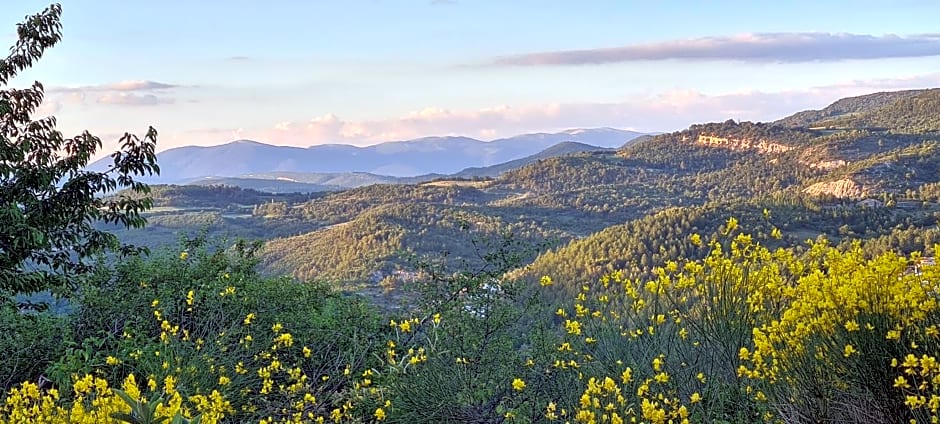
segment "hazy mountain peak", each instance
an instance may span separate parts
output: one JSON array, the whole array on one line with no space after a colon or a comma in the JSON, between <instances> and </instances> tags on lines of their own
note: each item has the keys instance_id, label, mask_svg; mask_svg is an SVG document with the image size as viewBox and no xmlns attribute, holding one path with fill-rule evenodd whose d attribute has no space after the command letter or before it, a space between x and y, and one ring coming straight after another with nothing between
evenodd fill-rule
<instances>
[{"instance_id":1,"label":"hazy mountain peak","mask_svg":"<svg viewBox=\"0 0 940 424\"><path fill-rule=\"evenodd\" d=\"M363 147L339 144L317 145L304 148L271 145L252 140L236 140L219 146L199 147L190 146L171 149L157 154L162 174L149 182L176 183L210 176L219 177L235 177L246 174L271 172L334 173L364 172L400 177L411 177L428 174L452 174L468 168L496 165L536 154L563 141L569 141L602 148L618 147L643 134L610 128L586 129L581 128L555 133L527 134L487 141L461 136L437 136L399 141L391 141ZM102 167L104 162L98 161L89 168Z\"/></svg>"}]
</instances>

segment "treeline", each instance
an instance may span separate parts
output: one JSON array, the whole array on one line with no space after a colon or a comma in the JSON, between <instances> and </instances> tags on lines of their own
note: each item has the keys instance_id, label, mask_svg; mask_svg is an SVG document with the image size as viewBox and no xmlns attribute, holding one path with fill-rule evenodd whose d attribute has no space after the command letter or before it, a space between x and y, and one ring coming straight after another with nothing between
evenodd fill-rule
<instances>
[{"instance_id":1,"label":"treeline","mask_svg":"<svg viewBox=\"0 0 940 424\"><path fill-rule=\"evenodd\" d=\"M901 97L889 105L854 116L850 116L822 122L818 125L839 128L866 128L905 133L920 133L940 131L940 89L931 89L913 96Z\"/></svg>"},{"instance_id":2,"label":"treeline","mask_svg":"<svg viewBox=\"0 0 940 424\"><path fill-rule=\"evenodd\" d=\"M852 113L866 112L887 106L901 99L923 93L925 90L909 90L905 91L883 92L841 99L821 110L813 110L803 111L774 122L776 124L789 127L811 127L815 124L828 118L833 118Z\"/></svg>"},{"instance_id":3,"label":"treeline","mask_svg":"<svg viewBox=\"0 0 940 424\"><path fill-rule=\"evenodd\" d=\"M701 206L671 208L619 225L612 226L592 235L545 252L520 273L534 280L543 275L551 275L576 290L583 283L592 281L609 272L620 271L630 278L650 278L652 268L667 261L682 258L697 259L708 252L690 237L696 233L704 240L716 239L722 234L729 218L733 216L745 233L751 234L757 242L770 246L800 248L806 240L823 236L836 242L850 238L864 240L867 253L873 255L889 251L905 254L930 248L937 236L933 230L940 215L924 210L901 210L890 208L864 208L850 202L842 204L819 204L799 195L776 195L749 202L711 203Z\"/></svg>"},{"instance_id":4,"label":"treeline","mask_svg":"<svg viewBox=\"0 0 940 424\"><path fill-rule=\"evenodd\" d=\"M226 185L153 185L149 194L155 207L208 208L226 209L235 206L249 206L274 201L281 201L291 203L302 203L321 194L291 193L276 194ZM134 196L128 191L123 191L116 194L116 196Z\"/></svg>"},{"instance_id":5,"label":"treeline","mask_svg":"<svg viewBox=\"0 0 940 424\"><path fill-rule=\"evenodd\" d=\"M329 224L344 222L354 218L368 210L382 205L403 203L408 204L418 203L451 205L472 204L481 204L492 198L480 190L472 187L416 185L383 185L366 186L326 195L291 208L288 212L290 216Z\"/></svg>"},{"instance_id":6,"label":"treeline","mask_svg":"<svg viewBox=\"0 0 940 424\"><path fill-rule=\"evenodd\" d=\"M334 282L347 287L351 284L374 284L398 271L414 268L416 258L432 256L437 257L443 256L471 267L481 262L480 252L473 243L510 234L519 241L536 245L555 239L571 239L566 233L544 227L538 219L519 219L505 220L480 208L421 204L391 204L374 208L345 223L336 224L299 236L273 239L265 244L262 265L269 274L289 274L301 281L317 280Z\"/></svg>"}]
</instances>

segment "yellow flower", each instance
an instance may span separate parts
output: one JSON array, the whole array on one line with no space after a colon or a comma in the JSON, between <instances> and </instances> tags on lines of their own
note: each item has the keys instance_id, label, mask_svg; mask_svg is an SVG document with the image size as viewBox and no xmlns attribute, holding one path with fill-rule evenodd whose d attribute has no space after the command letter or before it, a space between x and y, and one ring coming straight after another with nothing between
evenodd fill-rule
<instances>
[{"instance_id":1,"label":"yellow flower","mask_svg":"<svg viewBox=\"0 0 940 424\"><path fill-rule=\"evenodd\" d=\"M306 346L304 346L302 350L303 352L303 356L306 358L310 358L312 352L310 348Z\"/></svg>"},{"instance_id":2,"label":"yellow flower","mask_svg":"<svg viewBox=\"0 0 940 424\"><path fill-rule=\"evenodd\" d=\"M702 397L701 396L698 392L696 392L692 394L690 398L690 403L696 403L700 401L701 401Z\"/></svg>"},{"instance_id":3,"label":"yellow flower","mask_svg":"<svg viewBox=\"0 0 940 424\"><path fill-rule=\"evenodd\" d=\"M512 382L512 386L514 390L519 391L525 390L526 384L523 380L519 378L515 378Z\"/></svg>"},{"instance_id":4,"label":"yellow flower","mask_svg":"<svg viewBox=\"0 0 940 424\"><path fill-rule=\"evenodd\" d=\"M435 313L433 316L433 320L434 324L440 324L441 320L441 314L439 313Z\"/></svg>"},{"instance_id":5,"label":"yellow flower","mask_svg":"<svg viewBox=\"0 0 940 424\"><path fill-rule=\"evenodd\" d=\"M542 276L540 279L540 286L545 287L553 285L553 281L550 277L546 275L547 276Z\"/></svg>"},{"instance_id":6,"label":"yellow flower","mask_svg":"<svg viewBox=\"0 0 940 424\"><path fill-rule=\"evenodd\" d=\"M179 257L180 257L181 260L185 260L189 257L189 253L186 251L182 251L184 252L181 252Z\"/></svg>"},{"instance_id":7,"label":"yellow flower","mask_svg":"<svg viewBox=\"0 0 940 424\"><path fill-rule=\"evenodd\" d=\"M120 364L121 362L120 360L112 356L107 356L106 360L106 364L112 366Z\"/></svg>"},{"instance_id":8,"label":"yellow flower","mask_svg":"<svg viewBox=\"0 0 940 424\"><path fill-rule=\"evenodd\" d=\"M291 333L285 333L287 332L281 334L274 339L275 344L274 349L278 347L288 347L292 346L294 341Z\"/></svg>"},{"instance_id":9,"label":"yellow flower","mask_svg":"<svg viewBox=\"0 0 940 424\"><path fill-rule=\"evenodd\" d=\"M386 413L382 407L376 409L374 415L377 421L381 421L385 420L386 416Z\"/></svg>"},{"instance_id":10,"label":"yellow flower","mask_svg":"<svg viewBox=\"0 0 940 424\"><path fill-rule=\"evenodd\" d=\"M581 325L578 321L566 320L565 322L565 326L568 334L577 335L581 335Z\"/></svg>"},{"instance_id":11,"label":"yellow flower","mask_svg":"<svg viewBox=\"0 0 940 424\"><path fill-rule=\"evenodd\" d=\"M857 352L855 348L850 344L846 344L848 345L845 345L843 355L844 357L848 357Z\"/></svg>"},{"instance_id":12,"label":"yellow flower","mask_svg":"<svg viewBox=\"0 0 940 424\"><path fill-rule=\"evenodd\" d=\"M246 317L243 322L244 325L250 325L252 321L255 317L255 314L253 313L249 313Z\"/></svg>"},{"instance_id":13,"label":"yellow flower","mask_svg":"<svg viewBox=\"0 0 940 424\"><path fill-rule=\"evenodd\" d=\"M906 379L902 376L898 376L894 381L893 387L898 388L910 388L910 386Z\"/></svg>"},{"instance_id":14,"label":"yellow flower","mask_svg":"<svg viewBox=\"0 0 940 424\"><path fill-rule=\"evenodd\" d=\"M221 386L224 386L230 384L231 380L229 377L225 376L220 376L218 380L218 384Z\"/></svg>"},{"instance_id":15,"label":"yellow flower","mask_svg":"<svg viewBox=\"0 0 940 424\"><path fill-rule=\"evenodd\" d=\"M728 234L735 230L738 226L738 221L735 217L730 217L727 221L726 223L725 234Z\"/></svg>"},{"instance_id":16,"label":"yellow flower","mask_svg":"<svg viewBox=\"0 0 940 424\"><path fill-rule=\"evenodd\" d=\"M628 368L625 369L621 375L621 381L624 385L632 381L632 369L628 367Z\"/></svg>"},{"instance_id":17,"label":"yellow flower","mask_svg":"<svg viewBox=\"0 0 940 424\"><path fill-rule=\"evenodd\" d=\"M656 357L652 362L652 366L655 371L660 371L663 364L663 361L661 357Z\"/></svg>"}]
</instances>

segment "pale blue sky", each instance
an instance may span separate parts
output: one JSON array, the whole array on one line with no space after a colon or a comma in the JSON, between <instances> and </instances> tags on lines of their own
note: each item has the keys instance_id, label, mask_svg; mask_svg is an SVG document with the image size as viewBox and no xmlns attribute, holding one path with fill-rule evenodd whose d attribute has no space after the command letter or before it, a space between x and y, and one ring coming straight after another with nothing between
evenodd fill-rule
<instances>
[{"instance_id":1,"label":"pale blue sky","mask_svg":"<svg viewBox=\"0 0 940 424\"><path fill-rule=\"evenodd\" d=\"M152 124L161 132L160 149L189 144L218 144L244 137L275 144L307 145L331 142L359 144L421 136L454 134L485 138L577 127L609 126L647 131L672 131L696 122L728 119L771 120L803 108L819 108L840 97L874 91L940 86L940 40L933 20L940 15L940 1L513 1L509 0L319 1L167 1L63 0L64 41L13 84L21 87L37 78L45 84L48 94L44 112L54 112L67 133L87 128L107 138L126 130L140 132ZM12 0L0 8L0 44L11 45L16 22L48 5L40 0Z\"/></svg>"}]
</instances>

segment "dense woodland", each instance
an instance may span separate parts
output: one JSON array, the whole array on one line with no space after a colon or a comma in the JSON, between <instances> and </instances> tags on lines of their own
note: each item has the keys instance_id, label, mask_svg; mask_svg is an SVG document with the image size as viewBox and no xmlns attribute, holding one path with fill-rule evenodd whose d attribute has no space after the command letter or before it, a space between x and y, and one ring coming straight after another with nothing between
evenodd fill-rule
<instances>
[{"instance_id":1,"label":"dense woodland","mask_svg":"<svg viewBox=\"0 0 940 424\"><path fill-rule=\"evenodd\" d=\"M156 209L146 230L121 231L128 240L157 246L187 234L206 233L216 237L267 239L261 264L265 272L362 289L383 281L385 292L413 266L416 256L448 254L453 260L474 260L468 241L509 233L538 247L539 256L513 273L533 279L543 274L583 282L613 270L626 270L637 276L649 276L651 268L665 260L702 255L682 237L694 231L716 232L723 220L734 215L761 237L778 227L785 236L769 243L775 246L795 246L821 235L837 241L849 236L872 242L872 252L883 252L893 236L931 229L936 223L936 203L940 197L938 139L923 131L938 115L935 110L940 91L926 90L876 94L841 100L821 111L802 112L774 123L727 122L691 125L687 130L645 138L619 150L577 151L508 169L493 179L436 179L433 183L371 185L341 191L310 194L271 194L228 186L156 186L153 192ZM857 188L850 197L841 192L808 192L806 188L850 181ZM902 252L932 248L927 237L915 244L909 239L890 247ZM699 143L700 136L726 138L722 146ZM863 207L856 204L863 199L877 199L879 207ZM758 142L781 147L770 151L759 148ZM853 120L834 125L834 120Z\"/></svg>"}]
</instances>

